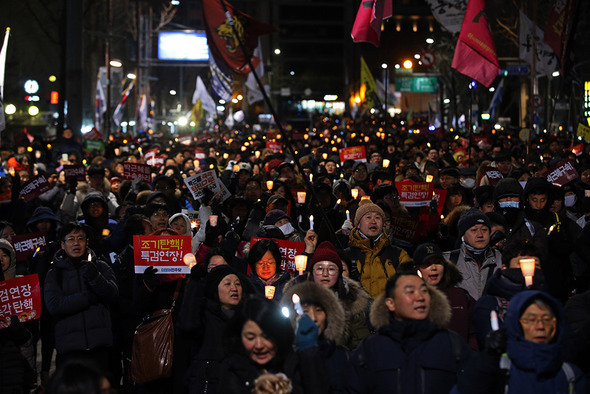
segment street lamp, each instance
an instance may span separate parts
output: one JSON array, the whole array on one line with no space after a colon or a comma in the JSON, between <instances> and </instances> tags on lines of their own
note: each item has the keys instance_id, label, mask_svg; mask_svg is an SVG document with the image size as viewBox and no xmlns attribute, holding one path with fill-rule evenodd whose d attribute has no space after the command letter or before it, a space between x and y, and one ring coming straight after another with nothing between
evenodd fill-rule
<instances>
[{"instance_id":1,"label":"street lamp","mask_svg":"<svg viewBox=\"0 0 590 394\"><path fill-rule=\"evenodd\" d=\"M122 66L122 62L120 60L114 59L109 62L110 66L117 68L121 68Z\"/></svg>"}]
</instances>

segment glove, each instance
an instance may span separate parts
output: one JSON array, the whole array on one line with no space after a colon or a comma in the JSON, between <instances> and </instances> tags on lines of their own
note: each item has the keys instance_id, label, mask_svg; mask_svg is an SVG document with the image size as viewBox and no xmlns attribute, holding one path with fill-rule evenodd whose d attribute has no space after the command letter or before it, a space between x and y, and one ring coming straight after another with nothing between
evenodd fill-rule
<instances>
[{"instance_id":1,"label":"glove","mask_svg":"<svg viewBox=\"0 0 590 394\"><path fill-rule=\"evenodd\" d=\"M351 220L347 219L346 219L343 224L341 228L346 231L350 231L352 230L354 226Z\"/></svg>"},{"instance_id":2,"label":"glove","mask_svg":"<svg viewBox=\"0 0 590 394\"><path fill-rule=\"evenodd\" d=\"M96 267L94 263L88 261L82 265L82 271L83 269L82 276L88 281L92 281L96 279L99 275L99 272Z\"/></svg>"},{"instance_id":3,"label":"glove","mask_svg":"<svg viewBox=\"0 0 590 394\"><path fill-rule=\"evenodd\" d=\"M27 328L21 323L16 315L10 316L11 325L6 329L9 334L9 338L18 346L22 345L26 342L31 338L31 334Z\"/></svg>"},{"instance_id":4,"label":"glove","mask_svg":"<svg viewBox=\"0 0 590 394\"><path fill-rule=\"evenodd\" d=\"M158 270L155 267L151 266L147 268L146 268L143 275L143 281L145 285L149 290L153 290L159 285L159 281L156 274Z\"/></svg>"},{"instance_id":5,"label":"glove","mask_svg":"<svg viewBox=\"0 0 590 394\"><path fill-rule=\"evenodd\" d=\"M318 327L307 313L298 318L296 330L296 345L298 350L303 350L317 346L317 339L319 335L319 329Z\"/></svg>"},{"instance_id":6,"label":"glove","mask_svg":"<svg viewBox=\"0 0 590 394\"><path fill-rule=\"evenodd\" d=\"M488 355L494 358L499 360L503 353L506 351L507 339L505 328L503 327L496 331L491 331L486 335L485 346L485 350Z\"/></svg>"}]
</instances>

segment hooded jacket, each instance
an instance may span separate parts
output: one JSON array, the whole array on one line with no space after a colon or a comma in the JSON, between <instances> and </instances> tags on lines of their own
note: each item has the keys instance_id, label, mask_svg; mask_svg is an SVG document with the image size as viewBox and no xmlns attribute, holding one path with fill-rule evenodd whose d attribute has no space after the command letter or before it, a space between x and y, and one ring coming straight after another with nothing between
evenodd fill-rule
<instances>
[{"instance_id":1,"label":"hooded jacket","mask_svg":"<svg viewBox=\"0 0 590 394\"><path fill-rule=\"evenodd\" d=\"M118 294L118 290L114 273L107 263L98 259L92 250L88 250L92 257L92 261L98 272L98 276L92 279L89 273L89 263L74 263L66 254L64 250L60 250L55 254L51 270L47 274L44 287L44 293L47 309L55 319L55 345L58 353L63 353L111 346L113 341L109 303L116 301Z\"/></svg>"},{"instance_id":2,"label":"hooded jacket","mask_svg":"<svg viewBox=\"0 0 590 394\"><path fill-rule=\"evenodd\" d=\"M81 203L90 192L95 192L100 193L91 187L89 183L83 182L79 182L75 193L66 193L61 204L60 208L63 214L70 220L74 220L82 214ZM105 178L103 187L104 191L100 194L104 196L108 206L108 214L114 217L116 209L119 205L114 194L111 191L111 186L109 181Z\"/></svg>"},{"instance_id":3,"label":"hooded jacket","mask_svg":"<svg viewBox=\"0 0 590 394\"><path fill-rule=\"evenodd\" d=\"M448 393L456 382L457 374L471 353L466 343L457 334L442 327L448 323L451 315L450 305L442 292L431 286L427 285L431 297L429 317L423 320L397 321L385 305L385 294L380 295L375 301L371 309L370 322L378 330L377 334L364 340L354 352L351 359L358 376L363 393Z\"/></svg>"},{"instance_id":4,"label":"hooded jacket","mask_svg":"<svg viewBox=\"0 0 590 394\"><path fill-rule=\"evenodd\" d=\"M354 228L351 232L349 239L350 254L352 262L351 276L359 275L361 284L374 299L384 291L386 282L389 278L395 274L397 266L410 258L406 251L391 244L388 238L384 231L375 241L365 237L360 232L358 228Z\"/></svg>"}]
</instances>

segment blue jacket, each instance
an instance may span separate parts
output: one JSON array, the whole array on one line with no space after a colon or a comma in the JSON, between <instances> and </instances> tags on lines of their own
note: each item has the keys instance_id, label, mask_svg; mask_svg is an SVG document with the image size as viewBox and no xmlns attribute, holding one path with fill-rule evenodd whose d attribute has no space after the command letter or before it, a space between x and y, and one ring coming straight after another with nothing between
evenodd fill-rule
<instances>
[{"instance_id":1,"label":"blue jacket","mask_svg":"<svg viewBox=\"0 0 590 394\"><path fill-rule=\"evenodd\" d=\"M106 347L111 346L113 341L111 319L109 305L117 299L118 289L113 271L105 262L97 259L95 253L90 251L93 262L99 273L96 278L90 279L88 273L88 263L82 265L73 263L62 249L55 254L52 266L46 277L44 288L45 301L48 310L55 319L55 345L58 353L67 353L72 351L87 350L99 347Z\"/></svg>"}]
</instances>

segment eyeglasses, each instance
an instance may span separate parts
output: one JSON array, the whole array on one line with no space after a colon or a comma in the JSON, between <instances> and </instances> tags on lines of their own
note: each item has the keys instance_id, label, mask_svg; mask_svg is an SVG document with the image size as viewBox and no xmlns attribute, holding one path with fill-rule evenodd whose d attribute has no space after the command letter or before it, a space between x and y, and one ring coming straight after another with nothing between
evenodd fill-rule
<instances>
[{"instance_id":1,"label":"eyeglasses","mask_svg":"<svg viewBox=\"0 0 590 394\"><path fill-rule=\"evenodd\" d=\"M79 243L86 242L86 237L80 236L76 237L67 237L65 238L65 242L70 243L78 242Z\"/></svg>"},{"instance_id":2,"label":"eyeglasses","mask_svg":"<svg viewBox=\"0 0 590 394\"><path fill-rule=\"evenodd\" d=\"M256 265L257 267L264 268L268 268L272 266L274 266L277 264L274 262L257 262Z\"/></svg>"},{"instance_id":3,"label":"eyeglasses","mask_svg":"<svg viewBox=\"0 0 590 394\"><path fill-rule=\"evenodd\" d=\"M330 277L338 274L339 271L338 268L331 266L327 267L315 265L313 269L314 273L319 275L323 274L326 269Z\"/></svg>"},{"instance_id":4,"label":"eyeglasses","mask_svg":"<svg viewBox=\"0 0 590 394\"><path fill-rule=\"evenodd\" d=\"M154 212L152 215L152 217L156 217L167 218L169 217L168 213L158 212Z\"/></svg>"},{"instance_id":5,"label":"eyeglasses","mask_svg":"<svg viewBox=\"0 0 590 394\"><path fill-rule=\"evenodd\" d=\"M539 322L541 322L545 328L554 322L556 318L555 317L551 317L543 316L545 317L529 318L524 318L520 319L520 321L523 325L532 326L537 326Z\"/></svg>"}]
</instances>

